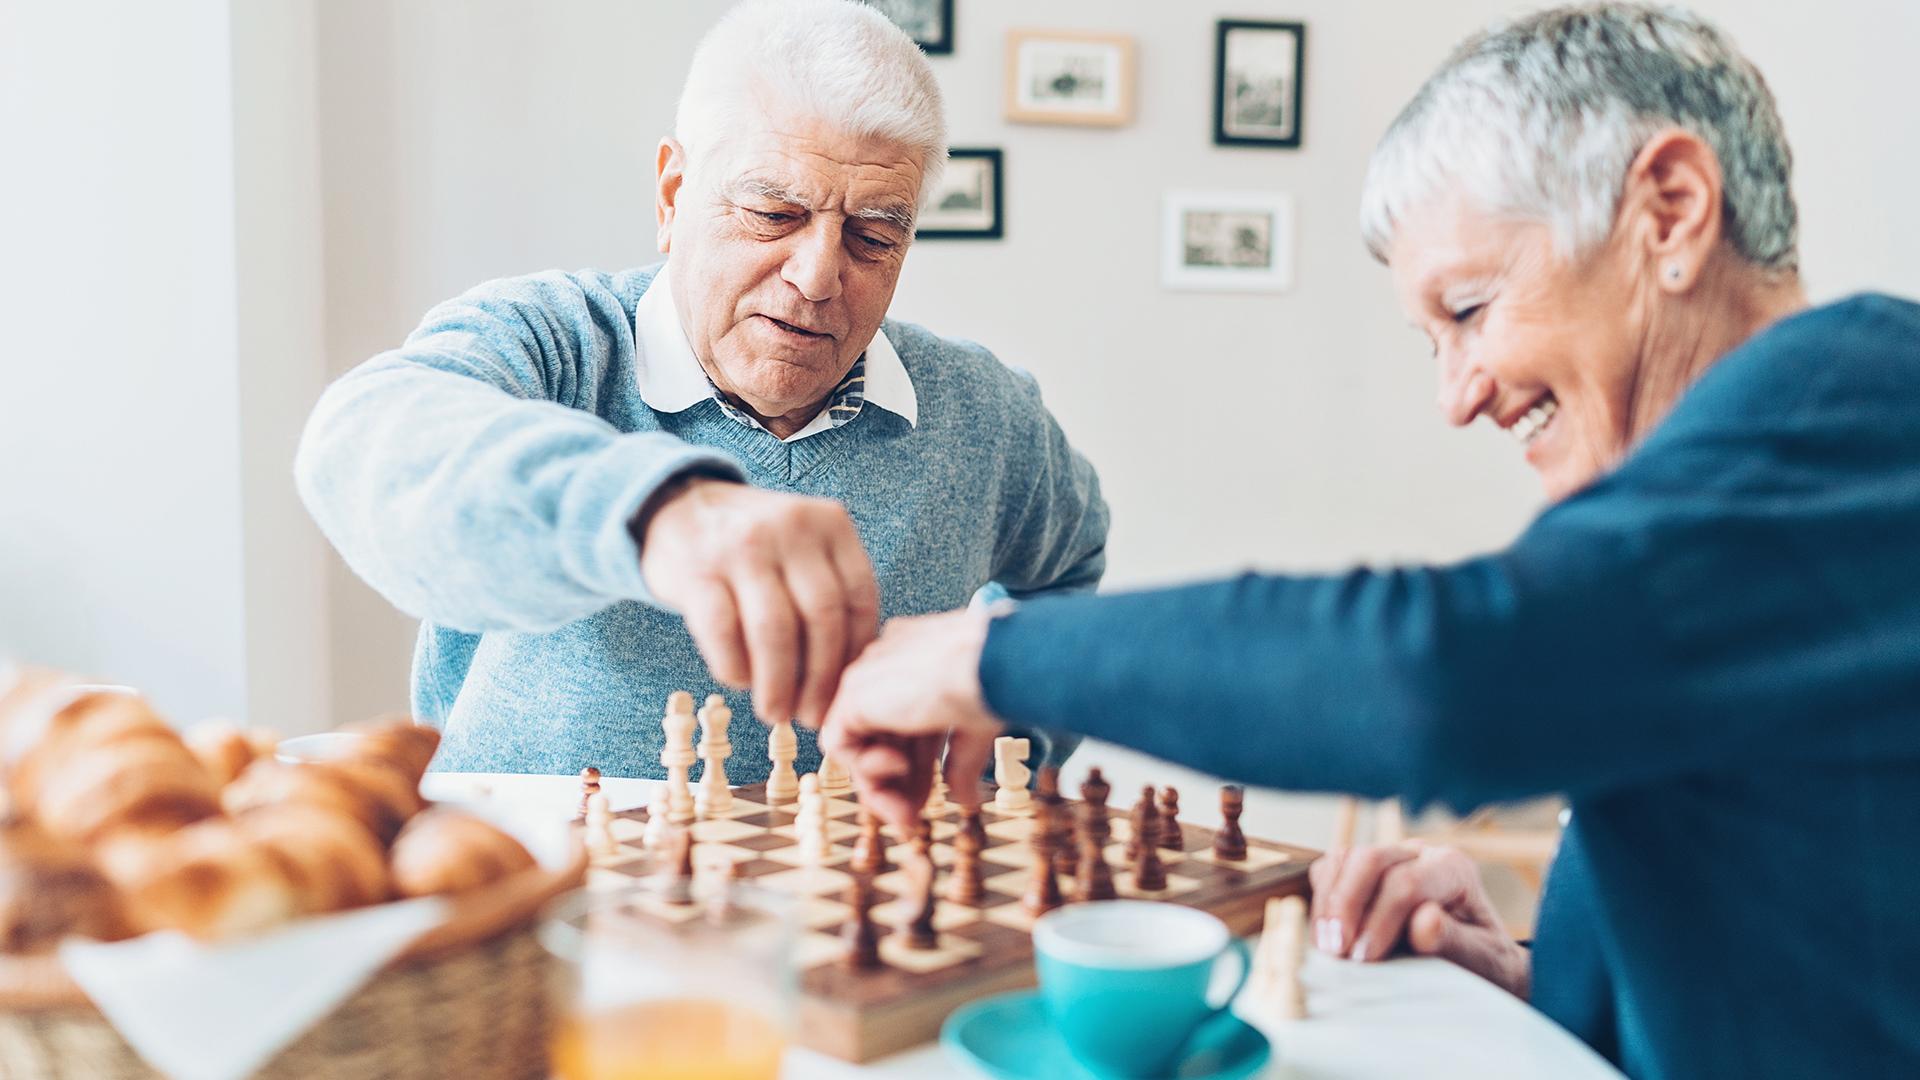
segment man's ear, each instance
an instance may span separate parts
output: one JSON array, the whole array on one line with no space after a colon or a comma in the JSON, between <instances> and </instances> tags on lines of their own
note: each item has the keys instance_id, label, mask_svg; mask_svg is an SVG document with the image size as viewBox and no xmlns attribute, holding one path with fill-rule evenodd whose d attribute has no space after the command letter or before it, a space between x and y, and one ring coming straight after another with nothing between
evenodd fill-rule
<instances>
[{"instance_id":1,"label":"man's ear","mask_svg":"<svg viewBox=\"0 0 1920 1080\"><path fill-rule=\"evenodd\" d=\"M1621 225L1629 227L1643 248L1645 264L1654 275L1658 287L1672 293L1686 292L1697 282L1702 268L1723 236L1723 174L1716 154L1702 138L1684 129L1670 128L1653 135L1629 167L1623 188Z\"/></svg>"},{"instance_id":2,"label":"man's ear","mask_svg":"<svg viewBox=\"0 0 1920 1080\"><path fill-rule=\"evenodd\" d=\"M684 148L675 139L668 137L661 140L657 151L656 174L656 202L657 246L660 253L670 253L672 229L677 211L677 200L684 187L687 160Z\"/></svg>"}]
</instances>

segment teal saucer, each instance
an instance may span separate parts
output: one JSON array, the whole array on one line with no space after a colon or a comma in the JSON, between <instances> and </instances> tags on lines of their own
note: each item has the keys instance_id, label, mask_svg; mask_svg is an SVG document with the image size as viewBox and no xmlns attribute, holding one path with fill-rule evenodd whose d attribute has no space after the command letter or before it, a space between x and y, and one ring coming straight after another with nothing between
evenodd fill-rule
<instances>
[{"instance_id":1,"label":"teal saucer","mask_svg":"<svg viewBox=\"0 0 1920 1080\"><path fill-rule=\"evenodd\" d=\"M951 1058L994 1080L1105 1080L1073 1059L1037 991L1022 991L980 1000L953 1013L943 1026L941 1040ZM1170 1080L1243 1080L1258 1073L1268 1062L1272 1052L1268 1039L1258 1030L1229 1014L1209 1021L1195 1039L1190 1053Z\"/></svg>"}]
</instances>

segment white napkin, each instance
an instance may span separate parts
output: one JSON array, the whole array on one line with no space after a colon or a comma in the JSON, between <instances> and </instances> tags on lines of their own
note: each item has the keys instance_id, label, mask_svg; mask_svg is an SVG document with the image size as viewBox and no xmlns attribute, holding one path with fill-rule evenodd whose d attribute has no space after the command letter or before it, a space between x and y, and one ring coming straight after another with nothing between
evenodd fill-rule
<instances>
[{"instance_id":1,"label":"white napkin","mask_svg":"<svg viewBox=\"0 0 1920 1080\"><path fill-rule=\"evenodd\" d=\"M447 917L447 902L429 897L303 920L286 928L241 941L209 945L169 930L114 944L69 940L59 952L66 969L125 1039L155 1068L176 1080L238 1080L253 1073L353 993L416 938Z\"/></svg>"}]
</instances>

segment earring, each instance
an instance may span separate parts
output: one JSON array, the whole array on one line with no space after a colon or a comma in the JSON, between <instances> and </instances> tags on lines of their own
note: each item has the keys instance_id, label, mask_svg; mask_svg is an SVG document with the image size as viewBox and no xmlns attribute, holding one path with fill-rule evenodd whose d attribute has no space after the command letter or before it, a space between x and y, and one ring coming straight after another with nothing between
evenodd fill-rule
<instances>
[{"instance_id":1,"label":"earring","mask_svg":"<svg viewBox=\"0 0 1920 1080\"><path fill-rule=\"evenodd\" d=\"M1668 281L1677 283L1680 279L1682 275L1682 268L1677 264L1667 264L1664 270L1665 276Z\"/></svg>"}]
</instances>

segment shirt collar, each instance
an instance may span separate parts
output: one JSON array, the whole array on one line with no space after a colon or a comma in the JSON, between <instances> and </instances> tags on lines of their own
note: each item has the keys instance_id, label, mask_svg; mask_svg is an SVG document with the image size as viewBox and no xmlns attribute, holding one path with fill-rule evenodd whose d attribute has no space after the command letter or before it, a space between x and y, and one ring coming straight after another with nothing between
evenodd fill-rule
<instances>
[{"instance_id":1,"label":"shirt collar","mask_svg":"<svg viewBox=\"0 0 1920 1080\"><path fill-rule=\"evenodd\" d=\"M645 405L658 412L673 413L684 411L716 395L688 341L673 300L670 266L663 267L637 302L634 314L637 389ZM917 397L909 374L882 326L865 350L865 401L903 418L911 427L917 423ZM812 422L794 437L798 438L819 429ZM824 424L828 410L824 407L816 419Z\"/></svg>"}]
</instances>

